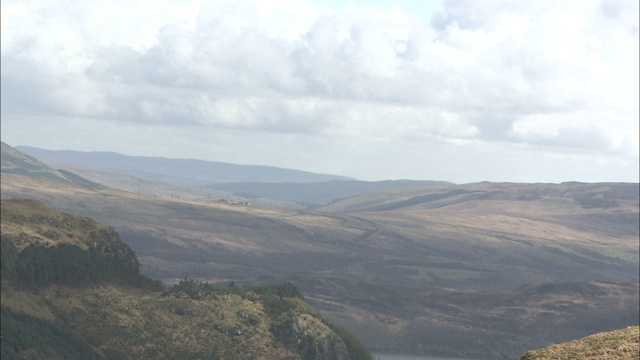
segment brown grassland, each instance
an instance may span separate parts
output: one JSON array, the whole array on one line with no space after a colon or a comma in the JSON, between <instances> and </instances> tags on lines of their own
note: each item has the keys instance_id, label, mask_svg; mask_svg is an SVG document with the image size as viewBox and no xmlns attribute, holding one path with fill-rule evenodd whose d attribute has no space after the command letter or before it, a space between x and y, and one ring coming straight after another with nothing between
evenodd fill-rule
<instances>
[{"instance_id":1,"label":"brown grassland","mask_svg":"<svg viewBox=\"0 0 640 360\"><path fill-rule=\"evenodd\" d=\"M564 359L587 360L635 360L639 358L640 354L639 350L640 342L640 327L634 326L619 330L608 332L603 332L569 342L553 345L544 349L530 351L521 357L521 360L543 360Z\"/></svg>"},{"instance_id":2,"label":"brown grassland","mask_svg":"<svg viewBox=\"0 0 640 360\"><path fill-rule=\"evenodd\" d=\"M532 349L602 331L638 324L638 205L637 184L501 184L483 183L448 187L410 188L381 191L337 201L315 211L239 205L207 200L143 194L2 174L2 198L33 198L72 214L92 217L117 229L125 242L135 250L147 275L173 284L186 276L215 283L262 283L292 281L326 317L347 328L374 351L493 358L512 358Z\"/></svg>"}]
</instances>

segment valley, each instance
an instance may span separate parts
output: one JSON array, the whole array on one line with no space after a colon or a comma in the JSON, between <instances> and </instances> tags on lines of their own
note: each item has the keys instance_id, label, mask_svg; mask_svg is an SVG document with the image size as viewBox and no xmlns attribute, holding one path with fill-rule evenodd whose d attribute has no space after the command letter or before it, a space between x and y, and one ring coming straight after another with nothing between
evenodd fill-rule
<instances>
[{"instance_id":1,"label":"valley","mask_svg":"<svg viewBox=\"0 0 640 360\"><path fill-rule=\"evenodd\" d=\"M332 201L318 208L297 209L224 202L215 199L139 193L102 186L91 186L24 175L2 173L2 198L31 198L76 215L89 216L114 227L139 258L145 275L174 284L187 277L216 284L272 284L290 280L325 317L350 331L372 351L492 359L515 358L532 349L638 323L638 184L586 183L538 184L488 183L391 187Z\"/></svg>"},{"instance_id":2,"label":"valley","mask_svg":"<svg viewBox=\"0 0 640 360\"><path fill-rule=\"evenodd\" d=\"M366 349L346 331L327 321L303 299L299 291L290 283L256 286L217 286L188 279L169 286L141 274L141 266L132 250L122 242L114 229L89 218L62 213L37 201L22 199L0 201L2 254L1 271L2 335L1 350L3 359L226 359L248 358L253 359L325 360L372 359Z\"/></svg>"}]
</instances>

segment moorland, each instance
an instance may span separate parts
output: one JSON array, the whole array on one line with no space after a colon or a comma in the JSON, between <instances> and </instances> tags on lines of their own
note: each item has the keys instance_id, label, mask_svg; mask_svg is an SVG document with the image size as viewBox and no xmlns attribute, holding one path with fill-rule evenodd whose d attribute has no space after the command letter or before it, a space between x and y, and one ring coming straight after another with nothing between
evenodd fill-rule
<instances>
[{"instance_id":1,"label":"moorland","mask_svg":"<svg viewBox=\"0 0 640 360\"><path fill-rule=\"evenodd\" d=\"M0 201L2 258L1 267L2 341L0 346L3 359L282 359L328 360L371 359L369 353L347 332L332 325L307 303L292 283L257 286L217 286L185 278L171 287L142 275L140 264L132 249L122 242L114 229L89 218L62 213L33 200Z\"/></svg>"},{"instance_id":2,"label":"moorland","mask_svg":"<svg viewBox=\"0 0 640 360\"><path fill-rule=\"evenodd\" d=\"M2 174L2 198L31 198L75 215L89 216L116 228L125 243L135 251L146 276L174 284L187 277L216 284L274 284L289 280L322 315L351 332L372 351L482 358L515 358L530 350L596 333L638 324L638 184L569 182L560 184L481 183L457 185L444 183L399 184L307 207L278 207L249 203L250 194L224 193L200 195L203 187L190 187L193 191L178 196L167 189L178 184L167 183L164 188L161 179L142 179L131 174L112 174L110 186L103 180L110 175L102 170L84 168L83 181L66 180L21 173ZM132 181L153 181L152 191L133 191ZM218 201L222 199L239 199L243 201ZM118 182L127 186L113 187Z\"/></svg>"}]
</instances>

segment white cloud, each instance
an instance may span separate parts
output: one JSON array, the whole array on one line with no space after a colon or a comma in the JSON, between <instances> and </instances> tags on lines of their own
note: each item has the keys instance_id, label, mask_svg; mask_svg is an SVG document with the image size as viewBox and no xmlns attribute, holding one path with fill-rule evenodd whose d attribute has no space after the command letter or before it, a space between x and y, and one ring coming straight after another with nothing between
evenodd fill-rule
<instances>
[{"instance_id":1,"label":"white cloud","mask_svg":"<svg viewBox=\"0 0 640 360\"><path fill-rule=\"evenodd\" d=\"M340 139L356 144L413 144L418 147L445 146L516 146L509 151L521 151L520 145L540 150L599 153L638 159L638 2L617 0L590 1L445 1L445 12L428 22L400 6L350 6L335 8L304 0L254 1L147 1L143 2L105 1L75 3L64 1L9 1L2 1L2 123L21 116L83 117L103 125L112 122L125 126L161 126L222 132L231 131L266 134Z\"/></svg>"}]
</instances>

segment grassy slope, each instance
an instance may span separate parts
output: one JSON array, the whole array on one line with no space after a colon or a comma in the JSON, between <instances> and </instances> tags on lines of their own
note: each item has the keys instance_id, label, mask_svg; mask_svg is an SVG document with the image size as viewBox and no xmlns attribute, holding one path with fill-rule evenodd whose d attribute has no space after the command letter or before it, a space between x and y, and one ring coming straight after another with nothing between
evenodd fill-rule
<instances>
[{"instance_id":1,"label":"grassy slope","mask_svg":"<svg viewBox=\"0 0 640 360\"><path fill-rule=\"evenodd\" d=\"M22 313L16 313L2 306L1 311L2 342L0 348L2 359L8 360L28 358L33 359L83 359L87 360L102 359L100 355L83 341L48 321Z\"/></svg>"},{"instance_id":2,"label":"grassy slope","mask_svg":"<svg viewBox=\"0 0 640 360\"><path fill-rule=\"evenodd\" d=\"M573 293L557 299L552 291L543 297L525 301L508 292L526 283L571 279L638 282L637 264L637 200L616 199L616 207L584 207L600 197L608 201L605 190L589 188L580 193L576 184L563 185L565 197L544 193L554 186L500 184L497 189L481 183L466 193L419 202L385 211L363 211L344 214L293 211L260 207L245 207L218 203L145 196L115 191L94 191L27 178L3 176L3 196L36 196L69 211L90 215L117 227L125 239L138 253L148 273L171 281L187 275L213 281L277 281L290 278L326 314L378 349L456 355L454 346L443 346L435 341L436 337L421 338L415 334L450 334L452 338L467 339L465 350L474 349L473 339L497 347L498 355L515 356L530 348L585 335L570 319L585 310L603 314L588 325L601 326L592 332L630 325L637 317L637 287L612 288L603 285L605 296L579 296ZM437 190L413 189L374 194L358 200L371 206L428 195ZM519 321L549 329L545 334L528 335ZM489 198L461 199L469 193L483 191ZM559 324L553 323L551 315L565 315ZM498 341L505 333L514 338L508 343ZM492 295L479 294L471 289L489 290ZM454 303L448 308L437 304Z\"/></svg>"},{"instance_id":3,"label":"grassy slope","mask_svg":"<svg viewBox=\"0 0 640 360\"><path fill-rule=\"evenodd\" d=\"M614 331L600 333L566 343L556 344L544 349L530 351L521 357L521 360L540 360L563 359L585 360L608 359L633 360L638 359L640 355L639 351L640 341L640 328L637 326Z\"/></svg>"},{"instance_id":4,"label":"grassy slope","mask_svg":"<svg viewBox=\"0 0 640 360\"><path fill-rule=\"evenodd\" d=\"M114 237L111 241L124 247L124 244L120 244L116 234L111 227L101 224L90 218L73 216L56 210L36 201L26 199L5 201L0 205L2 220L0 227L3 236L11 236L19 249L37 242L47 246L53 246L64 243L76 245L86 250L91 246L94 241L110 241L106 238L100 238L99 234L110 234Z\"/></svg>"},{"instance_id":5,"label":"grassy slope","mask_svg":"<svg viewBox=\"0 0 640 360\"><path fill-rule=\"evenodd\" d=\"M287 304L295 304L279 314L264 308L265 299L263 295L235 288L223 289L211 295L194 298L185 294L164 294L146 291L134 287L102 283L91 286L76 286L46 285L35 288L22 288L3 277L1 295L2 307L51 322L47 329L53 329L60 333L56 338L64 338L65 330L84 340L99 353L109 358L138 358L142 359L171 358L301 358L298 352L309 349L286 345L271 329L279 326L290 336L298 336L296 331L303 333L301 339L308 342L307 346L333 346L334 351L346 350L336 334L324 321L317 317L317 313L300 299L287 300ZM90 247L108 248L118 254L127 253L128 246L120 242L114 230L87 218L62 213L31 200L3 200L1 204L2 214L2 241L14 241L21 249L36 243L52 246L71 243L86 249ZM50 355L36 344L34 348L21 349L18 355L45 358ZM290 330L287 324L289 320L299 325L297 329Z\"/></svg>"},{"instance_id":6,"label":"grassy slope","mask_svg":"<svg viewBox=\"0 0 640 360\"><path fill-rule=\"evenodd\" d=\"M27 147L17 147L20 151L45 161L60 163L66 163L72 166L123 173L135 176L179 184L196 185L206 185L215 182L251 182L255 181L264 182L281 182L285 181L300 182L314 182L336 180L346 180L351 178L336 175L312 173L304 171L266 166L233 164L192 159L173 159L156 157L130 156L109 152L54 151Z\"/></svg>"},{"instance_id":7,"label":"grassy slope","mask_svg":"<svg viewBox=\"0 0 640 360\"><path fill-rule=\"evenodd\" d=\"M37 293L2 289L2 304L14 310L36 315L43 312L54 314L54 323L60 323L109 358L184 358L188 356L199 356L207 358L217 355L227 357L241 356L245 357L298 358L297 354L285 348L270 332L271 320L260 303L247 300L235 295L225 295L209 299L199 300L143 292L139 290L114 286L103 286L87 288L74 288L51 286ZM253 323L238 314L245 314L259 320Z\"/></svg>"},{"instance_id":8,"label":"grassy slope","mask_svg":"<svg viewBox=\"0 0 640 360\"><path fill-rule=\"evenodd\" d=\"M1 172L8 174L17 174L26 175L39 178L55 180L66 182L72 182L83 185L96 187L100 186L78 175L65 170L57 170L53 168L33 157L20 152L2 141L1 146L2 161L1 159Z\"/></svg>"},{"instance_id":9,"label":"grassy slope","mask_svg":"<svg viewBox=\"0 0 640 360\"><path fill-rule=\"evenodd\" d=\"M315 307L321 309L327 317L338 324L349 328L359 339L365 339L374 346L373 350L381 352L408 352L468 358L513 358L520 355L527 349L545 346L555 342L569 340L599 331L622 327L638 322L638 287L596 282L566 281L531 285L510 291L498 292L484 292L426 287L414 288L347 281L343 279L321 277L313 278L301 276L292 280L306 294L319 294L305 297Z\"/></svg>"}]
</instances>

